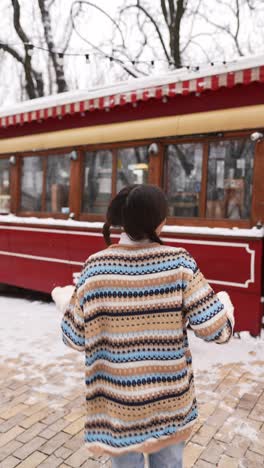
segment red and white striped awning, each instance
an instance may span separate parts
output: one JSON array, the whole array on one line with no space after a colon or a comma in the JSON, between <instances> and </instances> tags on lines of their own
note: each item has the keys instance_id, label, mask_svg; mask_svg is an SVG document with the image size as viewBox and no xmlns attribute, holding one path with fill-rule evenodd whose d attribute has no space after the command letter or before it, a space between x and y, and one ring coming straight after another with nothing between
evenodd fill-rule
<instances>
[{"instance_id":1,"label":"red and white striped awning","mask_svg":"<svg viewBox=\"0 0 264 468\"><path fill-rule=\"evenodd\" d=\"M232 67L230 64L219 67L211 67L208 74L202 76L202 70L197 72L184 70L168 73L165 78L154 78L137 79L131 82L88 92L84 93L65 93L61 95L42 98L25 103L21 103L12 109L6 109L0 110L0 127L2 128L29 123L34 121L41 122L50 118L56 118L60 119L67 115L80 114L85 117L86 112L91 112L98 109L108 111L116 107L130 104L136 107L138 102L153 99L166 101L170 98L180 95L188 95L192 93L199 95L204 92L210 90L215 91L222 87L232 88L237 85L245 85L255 82L264 82L264 56L257 58L258 66L254 66L249 68L244 68L246 64L252 64L252 59L243 60L235 62ZM218 69L219 73L213 74L214 68Z\"/></svg>"}]
</instances>

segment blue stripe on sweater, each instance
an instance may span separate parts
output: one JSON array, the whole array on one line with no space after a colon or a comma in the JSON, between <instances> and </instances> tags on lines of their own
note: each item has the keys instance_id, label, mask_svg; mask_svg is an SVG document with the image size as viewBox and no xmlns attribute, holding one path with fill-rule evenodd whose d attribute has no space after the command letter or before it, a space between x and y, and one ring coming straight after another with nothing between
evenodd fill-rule
<instances>
[{"instance_id":1,"label":"blue stripe on sweater","mask_svg":"<svg viewBox=\"0 0 264 468\"><path fill-rule=\"evenodd\" d=\"M206 310L199 312L194 316L190 316L190 323L192 326L199 325L209 320L219 313L224 307L222 303L219 301L213 304L209 307L206 308Z\"/></svg>"},{"instance_id":2,"label":"blue stripe on sweater","mask_svg":"<svg viewBox=\"0 0 264 468\"><path fill-rule=\"evenodd\" d=\"M153 379L151 378L160 379L164 378L167 380L168 378L172 380L173 377L179 380L187 375L187 369L176 373L159 373L161 374L154 373L134 375L129 377L124 377L118 378L118 376L113 376L113 374L105 372L98 372L94 373L92 377L85 379L86 385L90 385L95 381L99 379L103 379L105 380L110 379L112 383L131 383L138 380L143 381L143 378L148 384L147 379Z\"/></svg>"},{"instance_id":3,"label":"blue stripe on sweater","mask_svg":"<svg viewBox=\"0 0 264 468\"><path fill-rule=\"evenodd\" d=\"M150 286L139 288L128 287L126 288L119 288L111 289L106 287L102 288L94 289L92 293L89 292L85 294L82 300L82 305L85 301L89 302L91 300L100 298L104 295L110 297L114 296L115 297L130 297L135 294L138 296L143 296L151 291L157 291L161 294L168 294L176 291L182 289L186 289L187 283L181 280L177 282L171 283L166 283L160 286Z\"/></svg>"},{"instance_id":4,"label":"blue stripe on sweater","mask_svg":"<svg viewBox=\"0 0 264 468\"><path fill-rule=\"evenodd\" d=\"M184 349L174 351L147 351L135 352L121 353L119 354L110 352L107 350L101 350L94 353L88 356L86 356L85 363L88 366L93 364L96 360L100 359L104 359L108 361L113 363L122 362L122 363L134 361L153 360L163 360L178 359L184 356Z\"/></svg>"},{"instance_id":5,"label":"blue stripe on sweater","mask_svg":"<svg viewBox=\"0 0 264 468\"><path fill-rule=\"evenodd\" d=\"M181 266L190 269L194 271L196 267L195 263L191 261L187 261L181 258L176 258L178 259L158 263L156 264L134 266L126 265L102 265L94 266L90 265L83 273L80 278L78 284L81 285L84 283L87 278L102 274L108 274L137 275L141 276L150 273L150 274L157 273L164 271L169 271L173 269L179 268Z\"/></svg>"},{"instance_id":6,"label":"blue stripe on sweater","mask_svg":"<svg viewBox=\"0 0 264 468\"><path fill-rule=\"evenodd\" d=\"M61 323L61 327L62 331L66 336L66 337L72 341L75 345L84 347L85 343L85 338L77 334L67 322L63 319Z\"/></svg>"},{"instance_id":7,"label":"blue stripe on sweater","mask_svg":"<svg viewBox=\"0 0 264 468\"><path fill-rule=\"evenodd\" d=\"M163 429L156 430L152 430L136 436L131 436L119 437L121 436L113 437L110 433L101 432L94 434L87 431L85 433L85 442L99 442L116 447L124 447L136 444L142 443L150 437L159 438L163 436L171 435L177 433L183 426L187 424L191 421L197 418L198 413L196 408L191 411L183 421L179 424L176 423L168 426Z\"/></svg>"}]
</instances>

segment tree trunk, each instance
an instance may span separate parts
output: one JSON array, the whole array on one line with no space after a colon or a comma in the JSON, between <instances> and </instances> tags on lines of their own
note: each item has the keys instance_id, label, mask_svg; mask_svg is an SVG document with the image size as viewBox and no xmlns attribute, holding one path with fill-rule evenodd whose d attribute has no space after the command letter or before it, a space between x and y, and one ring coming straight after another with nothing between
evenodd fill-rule
<instances>
[{"instance_id":1,"label":"tree trunk","mask_svg":"<svg viewBox=\"0 0 264 468\"><path fill-rule=\"evenodd\" d=\"M14 27L18 35L24 46L25 54L25 58L21 57L11 46L2 47L5 51L12 55L15 59L23 65L25 76L25 80L26 82L25 87L29 98L32 99L43 96L44 92L44 86L42 74L33 69L32 62L29 46L30 41L22 26L20 22L20 5L18 0L11 0L13 8L13 19Z\"/></svg>"},{"instance_id":2,"label":"tree trunk","mask_svg":"<svg viewBox=\"0 0 264 468\"><path fill-rule=\"evenodd\" d=\"M180 41L181 37L181 24L186 8L187 4L187 0L160 0L161 9L165 23L168 29L169 36L170 54L175 68L179 68L182 66L181 51L181 45Z\"/></svg>"},{"instance_id":3,"label":"tree trunk","mask_svg":"<svg viewBox=\"0 0 264 468\"><path fill-rule=\"evenodd\" d=\"M52 63L54 68L55 74L58 93L66 92L68 88L65 78L64 69L63 65L58 62L57 54L53 53L55 49L52 34L51 25L51 21L49 12L48 7L45 2L45 0L38 0L44 31L46 41L49 51Z\"/></svg>"}]
</instances>

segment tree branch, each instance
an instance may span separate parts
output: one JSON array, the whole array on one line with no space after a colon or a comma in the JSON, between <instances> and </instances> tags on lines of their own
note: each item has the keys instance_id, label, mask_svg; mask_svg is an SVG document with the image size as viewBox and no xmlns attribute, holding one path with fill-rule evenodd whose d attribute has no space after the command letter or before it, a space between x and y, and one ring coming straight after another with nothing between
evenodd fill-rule
<instances>
[{"instance_id":1,"label":"tree branch","mask_svg":"<svg viewBox=\"0 0 264 468\"><path fill-rule=\"evenodd\" d=\"M66 24L64 34L64 38L62 48L62 52L64 53L67 51L71 38L73 30L71 19L69 18Z\"/></svg>"},{"instance_id":2,"label":"tree branch","mask_svg":"<svg viewBox=\"0 0 264 468\"><path fill-rule=\"evenodd\" d=\"M84 5L90 6L96 9L105 15L115 26L118 30L120 34L122 40L122 44L124 48L125 46L125 42L122 31L119 25L105 10L93 3L87 0L77 0L73 2L71 9L71 18L72 16L73 9L77 3L78 4L81 6Z\"/></svg>"},{"instance_id":3,"label":"tree branch","mask_svg":"<svg viewBox=\"0 0 264 468\"><path fill-rule=\"evenodd\" d=\"M190 36L190 37L184 46L181 50L181 54L183 54L185 51L193 41L197 38L202 36L206 36L211 38L212 35L209 33L198 33L192 36Z\"/></svg>"},{"instance_id":4,"label":"tree branch","mask_svg":"<svg viewBox=\"0 0 264 468\"><path fill-rule=\"evenodd\" d=\"M168 14L168 13L165 0L161 0L161 6L164 19L167 25L169 25Z\"/></svg>"},{"instance_id":5,"label":"tree branch","mask_svg":"<svg viewBox=\"0 0 264 468\"><path fill-rule=\"evenodd\" d=\"M73 13L73 9L76 4L84 3L88 3L86 2L81 2L77 1L72 4L70 15L72 23L73 28L75 32L81 39L92 47L96 50L103 56L108 59L110 57L102 50L97 46L84 37L82 35L78 30L75 24L74 19ZM138 76L135 72L130 69L130 67L126 66L124 62L118 58L114 58L114 61L120 65L129 75L135 77L133 78L137 78Z\"/></svg>"},{"instance_id":6,"label":"tree branch","mask_svg":"<svg viewBox=\"0 0 264 468\"><path fill-rule=\"evenodd\" d=\"M19 37L23 43L23 44L30 43L30 41L28 37L22 27L20 21L20 5L18 1L19 0L11 0L13 7L13 20L15 29Z\"/></svg>"},{"instance_id":7,"label":"tree branch","mask_svg":"<svg viewBox=\"0 0 264 468\"><path fill-rule=\"evenodd\" d=\"M197 5L195 9L192 13L191 27L190 30L190 37L192 37L193 30L195 21L197 16L196 16L198 12L200 9L201 4L202 0L199 0Z\"/></svg>"},{"instance_id":8,"label":"tree branch","mask_svg":"<svg viewBox=\"0 0 264 468\"><path fill-rule=\"evenodd\" d=\"M199 42L194 41L196 40L191 39L190 42L199 48L205 56L207 61L209 62L213 61L212 60L207 51L203 48Z\"/></svg>"},{"instance_id":9,"label":"tree branch","mask_svg":"<svg viewBox=\"0 0 264 468\"><path fill-rule=\"evenodd\" d=\"M169 5L170 17L170 23L172 24L174 22L175 16L175 9L174 0L168 0ZM178 9L178 4L177 6L177 11Z\"/></svg>"},{"instance_id":10,"label":"tree branch","mask_svg":"<svg viewBox=\"0 0 264 468\"><path fill-rule=\"evenodd\" d=\"M171 60L168 52L167 51L161 32L155 20L154 19L148 12L145 8L138 4L134 5L129 5L121 10L121 13L129 9L134 8L140 9L149 19L153 25L158 35L160 42L168 63L170 63Z\"/></svg>"},{"instance_id":11,"label":"tree branch","mask_svg":"<svg viewBox=\"0 0 264 468\"><path fill-rule=\"evenodd\" d=\"M240 56L242 56L244 55L241 50L238 40L238 37L240 29L240 9L239 0L236 0L236 18L237 24L236 31L234 35L234 39L237 49L238 52Z\"/></svg>"},{"instance_id":12,"label":"tree branch","mask_svg":"<svg viewBox=\"0 0 264 468\"><path fill-rule=\"evenodd\" d=\"M6 44L4 44L0 39L0 49L1 49L13 56L16 60L24 66L24 57L23 57L14 49L10 46Z\"/></svg>"},{"instance_id":13,"label":"tree branch","mask_svg":"<svg viewBox=\"0 0 264 468\"><path fill-rule=\"evenodd\" d=\"M224 32L230 36L234 42L238 53L241 56L245 55L242 52L238 41L238 37L235 36L230 29L229 26L224 26L220 25L209 19L203 14L202 13L198 13L199 16L203 18L206 22L220 30Z\"/></svg>"}]
</instances>

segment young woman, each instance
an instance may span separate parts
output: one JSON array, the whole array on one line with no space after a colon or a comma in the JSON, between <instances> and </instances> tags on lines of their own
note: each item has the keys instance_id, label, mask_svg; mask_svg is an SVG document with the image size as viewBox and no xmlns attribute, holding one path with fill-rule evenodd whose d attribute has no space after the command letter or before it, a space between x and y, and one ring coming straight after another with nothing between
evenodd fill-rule
<instances>
[{"instance_id":1,"label":"young woman","mask_svg":"<svg viewBox=\"0 0 264 468\"><path fill-rule=\"evenodd\" d=\"M190 435L197 416L197 406L194 389L191 353L189 347L186 327L189 323L195 334L208 342L225 343L232 337L233 319L233 307L226 293L216 295L203 276L191 255L184 249L163 245L159 235L166 220L167 204L164 194L158 187L149 185L133 185L125 188L113 199L109 206L103 232L108 248L91 256L86 262L62 321L63 340L68 345L80 351L85 351L86 367L85 377L87 389L86 398L87 418L85 426L85 440L90 453L112 455L112 468L144 468L144 453L148 454L149 466L153 468L181 468L184 442ZM118 244L110 244L110 226L120 226L123 230ZM56 289L53 294L56 301L65 288Z\"/></svg>"}]
</instances>

